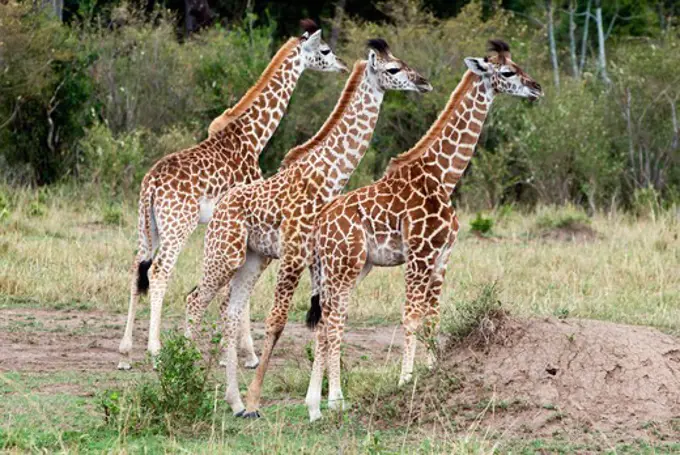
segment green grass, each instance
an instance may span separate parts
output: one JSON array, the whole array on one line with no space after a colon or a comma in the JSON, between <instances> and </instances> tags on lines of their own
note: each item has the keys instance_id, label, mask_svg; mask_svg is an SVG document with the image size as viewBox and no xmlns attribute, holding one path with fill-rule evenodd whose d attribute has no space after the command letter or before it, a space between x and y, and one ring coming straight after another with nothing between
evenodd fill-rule
<instances>
[{"instance_id":1,"label":"green grass","mask_svg":"<svg viewBox=\"0 0 680 455\"><path fill-rule=\"evenodd\" d=\"M12 451L147 453L173 452L206 453L481 453L504 452L523 453L598 450L622 453L680 453L680 444L646 439L628 444L578 446L563 438L510 440L502 436L458 429L454 432L417 425L380 428L373 425L371 398L396 388L398 352L391 362L375 362L369 353L344 372L343 387L352 409L341 416L323 409L325 419L310 426L303 400L309 378L308 360L271 370L264 385L265 417L257 422L233 419L221 399L217 404L210 425L196 432L124 434L105 424L102 411L97 405L97 394L112 387L124 387L154 374L144 370L131 373L66 371L50 373L0 372L0 450ZM454 318L460 326L449 326L450 332L463 333L499 299L511 314L525 316L581 317L652 326L676 334L680 333L680 274L674 272L680 262L680 224L671 212L636 220L624 214L597 214L589 218L573 209L541 208L535 214L510 211L490 215L495 219L493 239L479 238L462 228L450 261L441 303L445 324ZM28 191L12 193L12 208L0 220L0 310L24 308L70 311L94 310L121 314L127 310L128 273L135 246L135 211L132 203L82 202L63 196L42 197L37 215L34 195ZM404 295L402 268L375 269L354 293L350 307L351 326L398 324ZM177 321L182 319L185 294L197 283L201 266L203 228L198 229L182 254L167 295L164 315ZM542 239L531 235L539 229L558 228L584 222L600 236L589 242ZM252 300L253 318L262 321L271 304L277 268L274 264L259 281ZM14 334L91 331L98 328L53 324L48 332L39 319L23 318L0 328ZM301 322L308 307L309 283L306 275L294 298L291 320ZM253 372L241 372L240 383L244 392ZM468 226L475 216L462 212L460 226ZM146 299L139 309L139 318L148 319ZM495 404L500 409L515 406L510 401ZM490 283L496 283L492 293L487 292Z\"/></svg>"}]
</instances>

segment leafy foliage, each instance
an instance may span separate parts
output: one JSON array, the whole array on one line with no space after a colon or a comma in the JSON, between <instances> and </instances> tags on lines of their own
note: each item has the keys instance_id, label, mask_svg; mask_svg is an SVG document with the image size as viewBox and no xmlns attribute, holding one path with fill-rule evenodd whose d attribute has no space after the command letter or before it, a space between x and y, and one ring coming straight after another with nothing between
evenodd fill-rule
<instances>
[{"instance_id":1,"label":"leafy foliage","mask_svg":"<svg viewBox=\"0 0 680 455\"><path fill-rule=\"evenodd\" d=\"M212 349L210 359L204 360L196 345L178 332L166 337L157 361L157 378L153 380L140 380L127 390L107 390L99 399L107 424L115 426L123 433L148 431L153 432L172 432L190 428L209 419L212 415L216 399L216 388L211 376L218 348ZM213 340L214 346L219 346L219 340Z\"/></svg>"}]
</instances>

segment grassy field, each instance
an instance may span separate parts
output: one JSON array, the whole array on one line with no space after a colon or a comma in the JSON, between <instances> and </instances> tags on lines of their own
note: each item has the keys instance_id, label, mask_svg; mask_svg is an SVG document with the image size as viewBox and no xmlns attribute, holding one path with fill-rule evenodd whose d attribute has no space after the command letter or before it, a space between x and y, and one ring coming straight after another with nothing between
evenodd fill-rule
<instances>
[{"instance_id":1,"label":"grassy field","mask_svg":"<svg viewBox=\"0 0 680 455\"><path fill-rule=\"evenodd\" d=\"M380 353L380 363L357 356L347 370L346 393L356 406L340 417L327 413L322 422L309 426L303 401L308 379L308 365L301 369L293 354L274 369L266 382L266 417L256 422L233 420L221 400L216 400L212 421L202 426L171 434L152 432L128 434L105 424L98 397L105 388L125 387L153 375L146 364L132 373L109 371L62 370L58 371L22 370L0 363L0 448L12 452L31 450L82 452L98 451L133 452L383 453L388 452L450 453L564 451L589 449L571 446L569 441L527 438L521 441L487 437L473 426L453 432L423 427L382 428L372 424L374 410L359 405L384 388L395 388L399 351ZM637 218L624 214L597 214L590 218L573 208L541 208L530 214L508 208L488 215L494 219L492 233L480 236L469 230L474 214L461 213L461 233L451 258L442 302L444 320L455 319L459 304L474 300L485 286L495 282L503 306L514 315L591 318L630 324L648 325L676 335L680 334L680 225L675 210ZM128 272L135 242L134 206L73 200L66 195L12 192L10 203L0 210L0 316L5 315L0 331L22 337L52 334L94 337L106 331L111 346L115 346L123 326L107 322L75 328L41 321L32 310L51 315L94 314L121 321L127 309ZM380 326L388 334L399 322L403 292L402 269L376 269L356 291L350 311L350 327ZM202 228L192 238L180 260L167 295L164 315L173 325L181 322L185 294L196 284L200 271ZM263 277L252 300L253 319L261 321L270 307L276 267L272 267ZM642 440L632 446L605 445L610 450L634 453L672 451L680 448ZM291 320L300 323L308 306L309 282L306 277L296 295ZM139 316L145 322L149 312L144 304ZM252 373L244 372L240 384L245 385ZM145 340L136 338L137 345L145 345Z\"/></svg>"}]
</instances>

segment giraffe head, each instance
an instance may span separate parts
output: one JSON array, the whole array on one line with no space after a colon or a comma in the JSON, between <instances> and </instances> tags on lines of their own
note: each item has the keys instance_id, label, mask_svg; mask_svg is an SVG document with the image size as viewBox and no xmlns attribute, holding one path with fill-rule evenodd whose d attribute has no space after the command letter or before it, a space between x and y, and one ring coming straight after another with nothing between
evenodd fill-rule
<instances>
[{"instance_id":1,"label":"giraffe head","mask_svg":"<svg viewBox=\"0 0 680 455\"><path fill-rule=\"evenodd\" d=\"M336 56L329 46L321 38L321 30L312 19L305 19L300 22L304 32L300 38L303 64L305 69L310 69L319 71L342 72L349 72L348 68L346 64Z\"/></svg>"},{"instance_id":2,"label":"giraffe head","mask_svg":"<svg viewBox=\"0 0 680 455\"><path fill-rule=\"evenodd\" d=\"M499 40L490 40L489 47L490 55L484 58L474 58L470 57L465 59L466 66L474 73L481 77L492 90L494 94L501 93L505 93L516 96L527 98L533 101L544 95L540 85L511 60L510 48L506 42Z\"/></svg>"},{"instance_id":3,"label":"giraffe head","mask_svg":"<svg viewBox=\"0 0 680 455\"><path fill-rule=\"evenodd\" d=\"M368 59L368 66L375 76L379 86L383 91L388 90L417 91L422 93L431 91L432 87L426 79L416 71L408 66L405 62L394 56L391 52L387 43L382 39L370 39L367 44L369 48Z\"/></svg>"}]
</instances>

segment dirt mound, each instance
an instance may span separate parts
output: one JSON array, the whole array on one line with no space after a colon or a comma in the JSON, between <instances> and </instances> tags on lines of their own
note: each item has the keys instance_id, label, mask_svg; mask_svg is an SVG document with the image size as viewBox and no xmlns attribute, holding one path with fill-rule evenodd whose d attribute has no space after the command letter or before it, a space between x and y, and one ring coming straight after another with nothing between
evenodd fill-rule
<instances>
[{"instance_id":1,"label":"dirt mound","mask_svg":"<svg viewBox=\"0 0 680 455\"><path fill-rule=\"evenodd\" d=\"M552 319L521 321L507 318L493 337L474 335L446 348L441 357L442 361L434 373L421 375L416 385L389 397L382 397L381 409L393 409L382 417L407 418L466 432L473 429L502 438L533 438L563 434L571 441L596 441L606 447L616 442L629 441L640 436L677 439L680 435L680 340L650 328L586 320L560 320Z\"/></svg>"}]
</instances>

